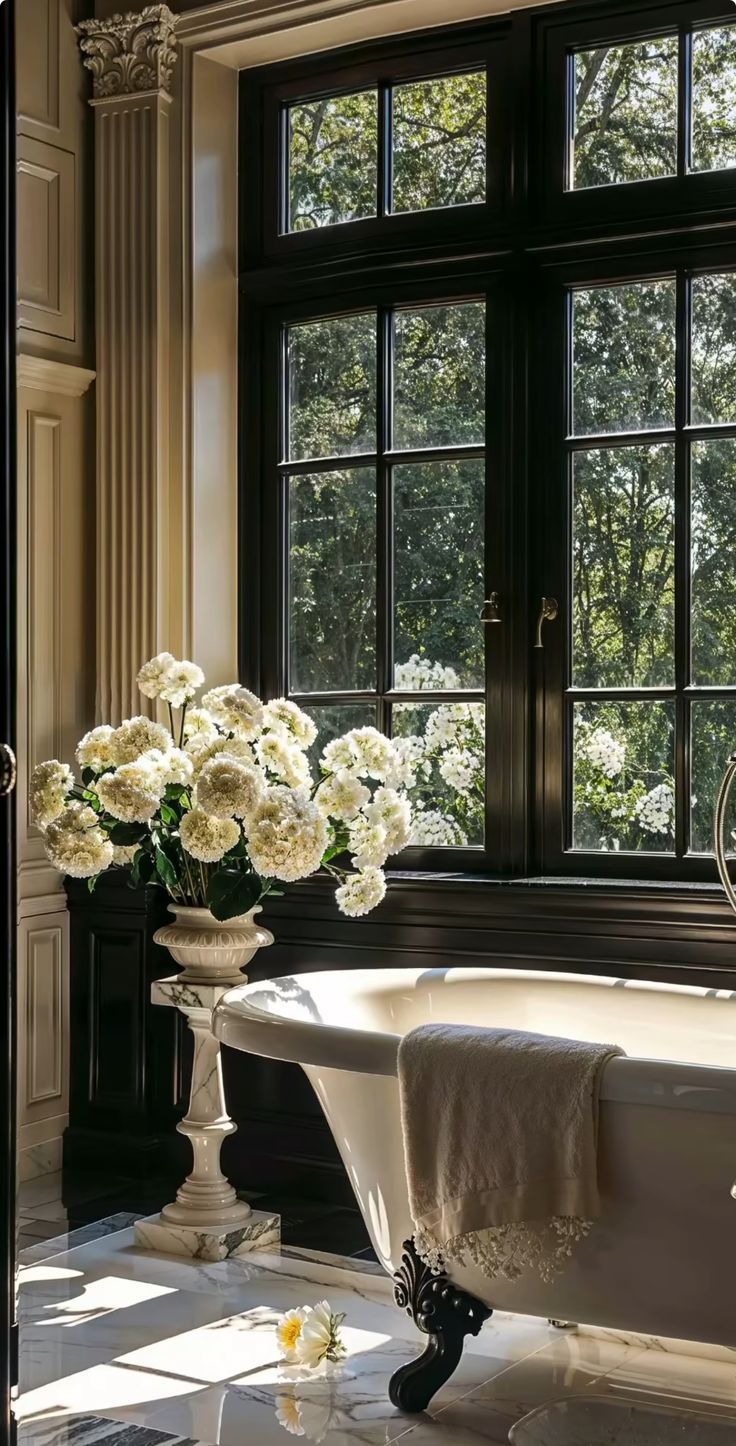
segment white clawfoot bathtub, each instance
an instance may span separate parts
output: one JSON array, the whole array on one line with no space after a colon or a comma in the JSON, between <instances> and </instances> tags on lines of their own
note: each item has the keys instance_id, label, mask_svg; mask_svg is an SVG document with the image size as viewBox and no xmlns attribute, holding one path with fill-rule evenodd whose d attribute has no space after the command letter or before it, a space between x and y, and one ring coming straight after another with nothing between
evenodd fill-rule
<instances>
[{"instance_id":1,"label":"white clawfoot bathtub","mask_svg":"<svg viewBox=\"0 0 736 1446\"><path fill-rule=\"evenodd\" d=\"M430 1020L503 1026L620 1045L628 1056L610 1061L602 1081L600 1136L602 1215L560 1276L550 1285L527 1271L516 1281L488 1280L474 1268L449 1271L453 1282L488 1305L515 1312L736 1347L736 1201L730 1192L736 1176L736 993L591 976L505 969L377 970L302 974L230 990L215 1010L214 1032L227 1045L267 1057L300 1063L314 1087L331 1128L379 1259L390 1273L400 1265L403 1242L411 1233L403 1166L397 1071L398 1039L411 1028Z\"/></svg>"}]
</instances>

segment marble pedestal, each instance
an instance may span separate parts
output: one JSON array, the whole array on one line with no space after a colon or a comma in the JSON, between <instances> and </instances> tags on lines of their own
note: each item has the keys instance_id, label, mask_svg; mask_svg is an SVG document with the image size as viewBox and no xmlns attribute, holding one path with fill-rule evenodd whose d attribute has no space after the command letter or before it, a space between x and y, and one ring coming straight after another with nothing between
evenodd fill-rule
<instances>
[{"instance_id":1,"label":"marble pedestal","mask_svg":"<svg viewBox=\"0 0 736 1446\"><path fill-rule=\"evenodd\" d=\"M223 1139L237 1128L227 1112L223 1085L220 1046L211 1029L213 1009L226 991L244 980L242 975L215 983L184 980L180 975L153 982L151 994L152 1003L178 1009L185 1016L195 1038L190 1099L187 1113L176 1128L192 1142L193 1169L177 1192L176 1200L163 1208L160 1215L139 1221L134 1230L138 1247L213 1261L280 1243L280 1216L254 1212L248 1203L238 1199L234 1189L221 1170L220 1155Z\"/></svg>"}]
</instances>

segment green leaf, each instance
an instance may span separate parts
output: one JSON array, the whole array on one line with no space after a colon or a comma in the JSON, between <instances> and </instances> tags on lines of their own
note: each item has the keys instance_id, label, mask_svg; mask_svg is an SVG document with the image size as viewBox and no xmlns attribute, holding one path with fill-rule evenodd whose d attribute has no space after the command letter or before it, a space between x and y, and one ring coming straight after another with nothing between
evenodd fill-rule
<instances>
[{"instance_id":1,"label":"green leaf","mask_svg":"<svg viewBox=\"0 0 736 1446\"><path fill-rule=\"evenodd\" d=\"M98 879L99 875L87 877L87 887L90 894L94 892Z\"/></svg>"},{"instance_id":2,"label":"green leaf","mask_svg":"<svg viewBox=\"0 0 736 1446\"><path fill-rule=\"evenodd\" d=\"M176 870L170 859L166 855L161 848L156 848L155 861L156 871L163 884L170 890L175 889L177 884L177 875Z\"/></svg>"},{"instance_id":3,"label":"green leaf","mask_svg":"<svg viewBox=\"0 0 736 1446\"><path fill-rule=\"evenodd\" d=\"M169 826L173 826L178 823L178 816L176 812L163 801L160 805L160 814L163 822Z\"/></svg>"},{"instance_id":4,"label":"green leaf","mask_svg":"<svg viewBox=\"0 0 736 1446\"><path fill-rule=\"evenodd\" d=\"M96 780L98 776L95 770L88 766L82 770L82 780L85 785L88 786L92 785Z\"/></svg>"},{"instance_id":5,"label":"green leaf","mask_svg":"<svg viewBox=\"0 0 736 1446\"><path fill-rule=\"evenodd\" d=\"M131 868L131 881L134 887L145 886L150 882L155 870L154 860L149 852L144 849L139 849L133 860Z\"/></svg>"},{"instance_id":6,"label":"green leaf","mask_svg":"<svg viewBox=\"0 0 736 1446\"><path fill-rule=\"evenodd\" d=\"M220 868L210 879L207 894L207 902L215 918L222 921L247 912L259 901L263 893L263 883L258 875L232 869Z\"/></svg>"},{"instance_id":7,"label":"green leaf","mask_svg":"<svg viewBox=\"0 0 736 1446\"><path fill-rule=\"evenodd\" d=\"M130 846L139 843L148 836L148 830L145 824L137 823L115 822L110 826L102 825L107 827L108 836L113 845L124 846Z\"/></svg>"},{"instance_id":8,"label":"green leaf","mask_svg":"<svg viewBox=\"0 0 736 1446\"><path fill-rule=\"evenodd\" d=\"M164 797L171 802L177 802L185 796L189 790L189 785L175 783L171 784L166 785Z\"/></svg>"}]
</instances>

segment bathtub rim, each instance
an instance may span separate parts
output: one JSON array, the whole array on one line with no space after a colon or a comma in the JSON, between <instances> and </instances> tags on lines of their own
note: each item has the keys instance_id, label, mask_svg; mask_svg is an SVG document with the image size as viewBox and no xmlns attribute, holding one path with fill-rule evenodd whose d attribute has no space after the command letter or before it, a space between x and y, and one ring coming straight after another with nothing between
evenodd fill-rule
<instances>
[{"instance_id":1,"label":"bathtub rim","mask_svg":"<svg viewBox=\"0 0 736 1446\"><path fill-rule=\"evenodd\" d=\"M299 1064L309 1072L318 1067L358 1074L397 1077L400 1034L388 1031L362 1029L293 1017L260 1007L253 999L265 991L275 996L279 985L308 984L318 978L334 982L336 971L314 971L246 983L227 991L213 1010L212 1031L222 1044L272 1060ZM600 1100L720 1113L736 1114L736 1048L734 1069L682 1060L662 1060L633 1055L612 1058L605 1067L600 1086ZM415 968L380 970L383 980L412 976L415 983L431 974L458 976L458 982L476 980L490 983L495 979L590 984L600 987L620 985L620 977L545 970L462 968L438 969ZM713 992L701 986L672 984L643 980L625 980L626 987L633 991L671 993L703 999ZM376 970L343 970L342 976L375 980ZM717 991L727 996L733 991Z\"/></svg>"}]
</instances>

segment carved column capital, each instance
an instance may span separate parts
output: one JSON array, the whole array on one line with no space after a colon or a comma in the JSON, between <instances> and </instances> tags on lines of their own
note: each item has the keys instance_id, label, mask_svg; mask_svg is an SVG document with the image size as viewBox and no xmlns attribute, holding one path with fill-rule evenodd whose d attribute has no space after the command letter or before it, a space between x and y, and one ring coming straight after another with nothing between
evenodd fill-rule
<instances>
[{"instance_id":1,"label":"carved column capital","mask_svg":"<svg viewBox=\"0 0 736 1446\"><path fill-rule=\"evenodd\" d=\"M158 90L170 95L173 69L176 60L175 37L176 17L164 3L147 6L138 13L117 14L105 20L95 19L81 22L77 27L84 64L93 74L95 100Z\"/></svg>"}]
</instances>

